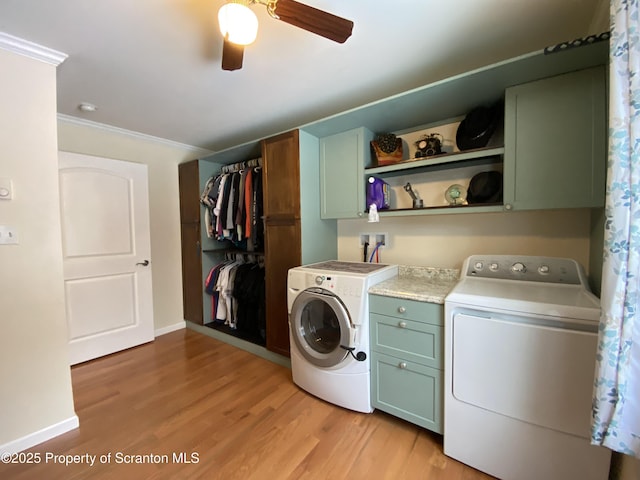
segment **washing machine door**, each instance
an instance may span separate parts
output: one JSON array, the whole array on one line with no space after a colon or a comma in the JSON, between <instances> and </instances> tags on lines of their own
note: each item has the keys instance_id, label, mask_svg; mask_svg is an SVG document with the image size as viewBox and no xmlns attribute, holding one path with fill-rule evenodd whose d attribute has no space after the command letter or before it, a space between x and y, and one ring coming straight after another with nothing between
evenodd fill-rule
<instances>
[{"instance_id":1,"label":"washing machine door","mask_svg":"<svg viewBox=\"0 0 640 480\"><path fill-rule=\"evenodd\" d=\"M301 292L296 298L292 306L290 317L290 326L293 340L300 353L312 364L321 367L333 367L344 361L348 354L347 348L352 347L353 337L349 315L344 305L339 298L329 291L319 288L310 288Z\"/></svg>"}]
</instances>

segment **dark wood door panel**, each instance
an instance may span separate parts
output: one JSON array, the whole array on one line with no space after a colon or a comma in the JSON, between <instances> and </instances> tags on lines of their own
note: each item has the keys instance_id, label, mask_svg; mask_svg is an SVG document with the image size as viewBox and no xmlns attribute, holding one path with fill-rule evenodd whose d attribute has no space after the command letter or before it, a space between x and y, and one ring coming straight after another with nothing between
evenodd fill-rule
<instances>
[{"instance_id":1,"label":"dark wood door panel","mask_svg":"<svg viewBox=\"0 0 640 480\"><path fill-rule=\"evenodd\" d=\"M199 183L199 170L198 159L178 165L179 173L179 191L180 213L181 223L200 223L200 205L199 200L201 193Z\"/></svg>"},{"instance_id":2,"label":"dark wood door panel","mask_svg":"<svg viewBox=\"0 0 640 480\"><path fill-rule=\"evenodd\" d=\"M264 178L264 213L267 217L274 216L292 216L299 217L300 207L299 131L295 130L262 141L262 150Z\"/></svg>"},{"instance_id":3,"label":"dark wood door panel","mask_svg":"<svg viewBox=\"0 0 640 480\"><path fill-rule=\"evenodd\" d=\"M181 224L182 256L182 276L183 298L183 307L184 319L199 324L203 324L203 292L202 265L200 239L200 223L193 223L191 224Z\"/></svg>"},{"instance_id":4,"label":"dark wood door panel","mask_svg":"<svg viewBox=\"0 0 640 480\"><path fill-rule=\"evenodd\" d=\"M287 277L289 268L301 265L301 232L300 221L295 221L285 225L269 226L266 230L266 246L265 267L267 273L266 282L266 311L267 321L266 343L267 349L285 356L289 356L289 334L287 300Z\"/></svg>"}]
</instances>

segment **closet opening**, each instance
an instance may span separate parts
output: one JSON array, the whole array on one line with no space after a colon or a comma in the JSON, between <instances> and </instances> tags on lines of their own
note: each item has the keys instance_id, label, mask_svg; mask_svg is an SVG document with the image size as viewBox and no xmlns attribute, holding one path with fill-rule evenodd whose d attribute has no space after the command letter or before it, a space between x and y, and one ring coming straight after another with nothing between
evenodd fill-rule
<instances>
[{"instance_id":1,"label":"closet opening","mask_svg":"<svg viewBox=\"0 0 640 480\"><path fill-rule=\"evenodd\" d=\"M204 325L227 334L261 346L266 346L265 276L263 195L262 188L262 158L224 166L206 182L199 202L205 207L205 226L209 248L202 249L205 278L204 293L209 299L205 309Z\"/></svg>"}]
</instances>

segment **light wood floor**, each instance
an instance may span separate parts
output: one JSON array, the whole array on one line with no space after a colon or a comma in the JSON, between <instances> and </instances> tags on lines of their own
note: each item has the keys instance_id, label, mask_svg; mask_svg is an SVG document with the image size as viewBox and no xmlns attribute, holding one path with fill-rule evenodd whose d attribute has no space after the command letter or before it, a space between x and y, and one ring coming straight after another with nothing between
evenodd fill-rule
<instances>
[{"instance_id":1,"label":"light wood floor","mask_svg":"<svg viewBox=\"0 0 640 480\"><path fill-rule=\"evenodd\" d=\"M442 452L442 437L381 412L361 415L324 402L306 393L293 384L288 369L193 331L184 330L159 337L152 343L71 368L76 409L81 427L30 450L41 454L41 463L37 465L0 465L0 478L7 479L191 479L247 479L268 480L291 479L415 479L478 480L492 478L444 456ZM47 455L96 455L96 465L56 465ZM128 456L152 454L159 463L118 463ZM181 453L194 463L177 463L172 456Z\"/></svg>"}]
</instances>

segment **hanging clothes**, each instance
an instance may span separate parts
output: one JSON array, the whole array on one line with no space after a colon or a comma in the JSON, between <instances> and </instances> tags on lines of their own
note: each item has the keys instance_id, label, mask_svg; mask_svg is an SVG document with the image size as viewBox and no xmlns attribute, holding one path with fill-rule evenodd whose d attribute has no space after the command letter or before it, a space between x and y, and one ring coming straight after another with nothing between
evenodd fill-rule
<instances>
[{"instance_id":1,"label":"hanging clothes","mask_svg":"<svg viewBox=\"0 0 640 480\"><path fill-rule=\"evenodd\" d=\"M248 171L246 176L245 191L245 210L244 214L245 226L245 230L244 232L245 238L250 239L252 234L252 230L251 228L252 224L253 210L253 169ZM255 250L253 247L251 250Z\"/></svg>"},{"instance_id":2,"label":"hanging clothes","mask_svg":"<svg viewBox=\"0 0 640 480\"><path fill-rule=\"evenodd\" d=\"M230 242L243 253L227 254L225 259L212 267L205 281L205 291L211 298L211 318L206 322L236 331L240 337L259 344L264 345L266 341L265 277L262 263L249 258L248 254L263 249L264 243L263 197L261 158L250 161L223 167L220 173L208 179L200 199L206 210L205 215L207 236L219 241Z\"/></svg>"},{"instance_id":3,"label":"hanging clothes","mask_svg":"<svg viewBox=\"0 0 640 480\"><path fill-rule=\"evenodd\" d=\"M262 173L260 167L254 169L253 176L253 189L251 229L251 238L254 250L259 250L263 249L264 241L263 204L262 179Z\"/></svg>"},{"instance_id":4,"label":"hanging clothes","mask_svg":"<svg viewBox=\"0 0 640 480\"><path fill-rule=\"evenodd\" d=\"M261 159L256 160L224 167L222 172L208 180L202 193L200 201L206 207L205 218L207 236L222 241L231 241L239 250L254 251L262 249L264 244L262 173L260 165Z\"/></svg>"},{"instance_id":5,"label":"hanging clothes","mask_svg":"<svg viewBox=\"0 0 640 480\"><path fill-rule=\"evenodd\" d=\"M235 259L223 261L211 268L205 283L205 292L211 296L211 321L219 325L224 325L241 333L242 337L263 345L266 339L265 292L265 281L264 266L257 262L244 260L243 254L237 254Z\"/></svg>"},{"instance_id":6,"label":"hanging clothes","mask_svg":"<svg viewBox=\"0 0 640 480\"><path fill-rule=\"evenodd\" d=\"M217 202L219 186L221 177L212 177L206 182L205 187L201 196L200 199L201 204L205 206L205 227L208 238L214 238L214 230L216 219L214 212L215 207Z\"/></svg>"},{"instance_id":7,"label":"hanging clothes","mask_svg":"<svg viewBox=\"0 0 640 480\"><path fill-rule=\"evenodd\" d=\"M250 337L258 337L263 343L266 339L265 293L265 269L260 265L255 263L253 264L246 264L238 267L235 278L233 295L237 300L238 304L237 313L237 325L238 329Z\"/></svg>"},{"instance_id":8,"label":"hanging clothes","mask_svg":"<svg viewBox=\"0 0 640 480\"><path fill-rule=\"evenodd\" d=\"M218 264L211 269L205 281L205 292L210 295L211 299L211 320L216 322L216 317L219 300L219 293L216 287L218 279L219 274L221 269L224 264Z\"/></svg>"}]
</instances>

